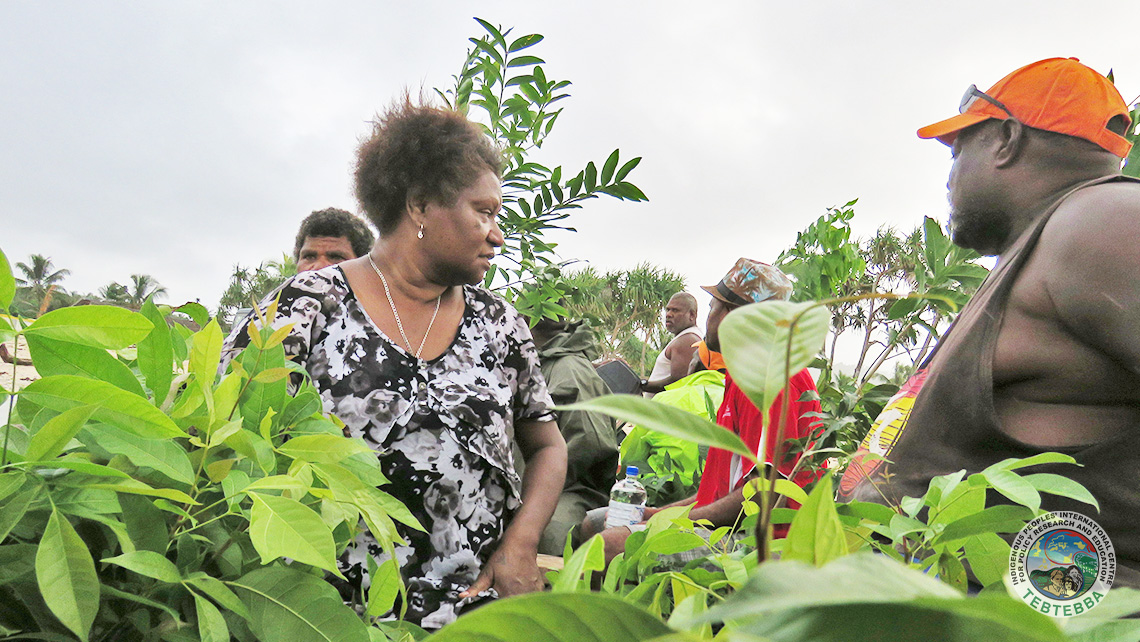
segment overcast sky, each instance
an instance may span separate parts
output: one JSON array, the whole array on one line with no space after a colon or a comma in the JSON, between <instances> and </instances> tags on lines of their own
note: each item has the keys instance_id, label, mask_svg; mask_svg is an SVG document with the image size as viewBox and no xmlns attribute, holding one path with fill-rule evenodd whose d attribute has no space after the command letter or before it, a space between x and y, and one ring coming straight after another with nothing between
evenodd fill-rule
<instances>
[{"instance_id":1,"label":"overcast sky","mask_svg":"<svg viewBox=\"0 0 1140 642\"><path fill-rule=\"evenodd\" d=\"M1140 71L1135 32L1140 5L1133 1L941 2L910 1L704 2L394 2L361 0L350 2L42 2L4 0L0 10L0 246L13 263L39 252L73 273L63 286L85 292L147 272L169 289L171 303L197 299L214 309L235 263L250 265L291 250L298 221L312 210L333 206L358 211L351 189L352 153L370 118L405 88L449 87L479 26L471 16L547 37L532 52L546 60L547 76L574 81L565 109L538 161L575 172L591 159L600 165L612 149L645 159L630 177L651 198L646 204L593 200L569 219L579 233L559 237L561 257L583 259L602 269L631 267L646 260L686 275L690 288L717 281L739 255L770 261L825 209L859 197L855 227L864 236L885 224L909 231L927 214L945 222L949 151L938 142L917 140L914 129L954 114L964 89L972 83L987 88L1011 70L1041 58L1073 55L1104 74L1111 66L1126 101L1140 93Z\"/></svg>"}]
</instances>

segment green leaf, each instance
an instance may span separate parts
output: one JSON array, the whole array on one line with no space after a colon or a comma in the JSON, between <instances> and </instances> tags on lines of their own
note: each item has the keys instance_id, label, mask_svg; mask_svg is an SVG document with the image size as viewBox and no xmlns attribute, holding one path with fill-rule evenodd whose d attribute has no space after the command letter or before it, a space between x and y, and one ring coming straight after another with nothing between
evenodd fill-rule
<instances>
[{"instance_id":1,"label":"green leaf","mask_svg":"<svg viewBox=\"0 0 1140 642\"><path fill-rule=\"evenodd\" d=\"M135 479L120 479L115 481L101 482L95 482L85 481L82 488L87 489L103 489L121 493L157 497L166 499L183 504L198 505L199 503L182 491L164 488L156 488Z\"/></svg>"},{"instance_id":2,"label":"green leaf","mask_svg":"<svg viewBox=\"0 0 1140 642\"><path fill-rule=\"evenodd\" d=\"M97 446L111 454L123 455L136 466L151 468L175 481L190 485L194 482L195 472L186 451L179 443L169 440L145 438L113 426L102 425L79 433L79 439L90 447Z\"/></svg>"},{"instance_id":3,"label":"green leaf","mask_svg":"<svg viewBox=\"0 0 1140 642\"><path fill-rule=\"evenodd\" d=\"M798 511L790 526L781 559L790 560L800 560L820 566L847 554L847 549L843 526L839 519L833 497L833 489L830 474L820 479L811 493Z\"/></svg>"},{"instance_id":4,"label":"green leaf","mask_svg":"<svg viewBox=\"0 0 1140 642\"><path fill-rule=\"evenodd\" d=\"M41 461L53 459L59 455L76 434L80 431L96 410L95 406L79 406L62 413L53 418L32 434L28 447L25 453L25 458L31 461Z\"/></svg>"},{"instance_id":5,"label":"green leaf","mask_svg":"<svg viewBox=\"0 0 1140 642\"><path fill-rule=\"evenodd\" d=\"M1122 587L1112 589L1097 605L1095 609L1086 612L1077 617L1065 618L1064 629L1072 642L1134 642L1140 639L1140 619L1135 619L1135 614L1140 613L1140 591Z\"/></svg>"},{"instance_id":6,"label":"green leaf","mask_svg":"<svg viewBox=\"0 0 1140 642\"><path fill-rule=\"evenodd\" d=\"M614 177L614 181L617 183L621 183L628 175L632 170L638 166L642 159L641 157L636 157L622 165L620 169L618 169Z\"/></svg>"},{"instance_id":7,"label":"green leaf","mask_svg":"<svg viewBox=\"0 0 1140 642\"><path fill-rule=\"evenodd\" d=\"M544 37L539 34L532 34L523 36L513 41L508 48L508 53L513 53L535 45L542 41Z\"/></svg>"},{"instance_id":8,"label":"green leaf","mask_svg":"<svg viewBox=\"0 0 1140 642\"><path fill-rule=\"evenodd\" d=\"M997 470L1014 470L1035 465L1057 463L1076 464L1076 460L1072 457L1061 453L1051 452L1045 452L1025 458L1008 458L992 465L982 471L983 474Z\"/></svg>"},{"instance_id":9,"label":"green leaf","mask_svg":"<svg viewBox=\"0 0 1140 642\"><path fill-rule=\"evenodd\" d=\"M222 615L214 605L204 598L196 594L194 596L198 623L199 639L203 642L231 642L228 627Z\"/></svg>"},{"instance_id":10,"label":"green leaf","mask_svg":"<svg viewBox=\"0 0 1140 642\"><path fill-rule=\"evenodd\" d=\"M12 544L0 546L0 585L18 581L34 571L36 546L32 544Z\"/></svg>"},{"instance_id":11,"label":"green leaf","mask_svg":"<svg viewBox=\"0 0 1140 642\"><path fill-rule=\"evenodd\" d=\"M25 474L21 472L8 472L6 473L0 473L0 501L2 501L14 493L22 487L27 478Z\"/></svg>"},{"instance_id":12,"label":"green leaf","mask_svg":"<svg viewBox=\"0 0 1140 642\"><path fill-rule=\"evenodd\" d=\"M6 313L8 308L13 300L16 288L15 280L9 263L4 253L0 249L0 313Z\"/></svg>"},{"instance_id":13,"label":"green leaf","mask_svg":"<svg viewBox=\"0 0 1140 642\"><path fill-rule=\"evenodd\" d=\"M353 455L373 452L369 447L361 442L341 436L321 434L298 436L284 443L279 449L281 453L298 460L317 463L335 464Z\"/></svg>"},{"instance_id":14,"label":"green leaf","mask_svg":"<svg viewBox=\"0 0 1140 642\"><path fill-rule=\"evenodd\" d=\"M159 407L164 401L170 390L172 379L172 370L174 354L170 329L165 319L149 298L142 307L141 312L154 326L150 333L138 342L137 349L138 366L154 396L154 404Z\"/></svg>"},{"instance_id":15,"label":"green leaf","mask_svg":"<svg viewBox=\"0 0 1140 642\"><path fill-rule=\"evenodd\" d=\"M628 395L609 395L570 405L557 407L558 411L594 411L654 430L664 434L689 440L699 445L708 445L732 452L755 461L756 457L738 436L731 431L700 416L638 396Z\"/></svg>"},{"instance_id":16,"label":"green leaf","mask_svg":"<svg viewBox=\"0 0 1140 642\"><path fill-rule=\"evenodd\" d=\"M1039 492L1065 497L1083 502L1094 507L1099 511L1099 504L1093 495L1081 484L1061 475L1046 473L1023 475L1022 479L1028 483Z\"/></svg>"},{"instance_id":17,"label":"green leaf","mask_svg":"<svg viewBox=\"0 0 1140 642\"><path fill-rule=\"evenodd\" d=\"M318 513L297 501L283 497L251 493L253 504L250 517L249 536L264 565L283 556L340 575L335 558L335 546L332 534Z\"/></svg>"},{"instance_id":18,"label":"green leaf","mask_svg":"<svg viewBox=\"0 0 1140 642\"><path fill-rule=\"evenodd\" d=\"M605 570L605 543L601 536L594 536L574 553L564 565L552 587L552 591L556 593L565 592L573 592L582 589L588 590L593 572Z\"/></svg>"},{"instance_id":19,"label":"green leaf","mask_svg":"<svg viewBox=\"0 0 1140 642\"><path fill-rule=\"evenodd\" d=\"M767 301L757 304L747 305L728 314L719 328L719 336L725 360L735 382L758 408L769 409L777 395L785 388L790 377L806 367L822 348L829 329L831 316L827 309L812 302L794 303L779 301ZM787 363L789 340L791 345L790 364ZM793 331L791 323L798 317Z\"/></svg>"},{"instance_id":20,"label":"green leaf","mask_svg":"<svg viewBox=\"0 0 1140 642\"><path fill-rule=\"evenodd\" d=\"M34 321L24 332L29 336L36 335L57 340L114 350L125 348L144 338L154 327L143 315L118 307L102 305L90 305L59 308L49 312Z\"/></svg>"},{"instance_id":21,"label":"green leaf","mask_svg":"<svg viewBox=\"0 0 1140 642\"><path fill-rule=\"evenodd\" d=\"M43 486L35 484L15 494L5 503L0 508L0 543L4 540L12 529L22 520L32 502L37 498Z\"/></svg>"},{"instance_id":22,"label":"green leaf","mask_svg":"<svg viewBox=\"0 0 1140 642\"><path fill-rule=\"evenodd\" d=\"M41 595L52 613L71 631L86 642L99 607L100 584L96 574L94 562L87 548L67 519L53 509L36 552L36 576Z\"/></svg>"},{"instance_id":23,"label":"green leaf","mask_svg":"<svg viewBox=\"0 0 1140 642\"><path fill-rule=\"evenodd\" d=\"M382 616L392 609L396 598L400 591L401 583L400 571L397 557L391 557L378 567L370 554L367 558L369 565L370 586L368 590L368 598L366 615L377 617Z\"/></svg>"},{"instance_id":24,"label":"green leaf","mask_svg":"<svg viewBox=\"0 0 1140 642\"><path fill-rule=\"evenodd\" d=\"M103 558L103 562L117 565L144 576L156 579L166 583L175 584L182 582L181 574L175 564L159 553L145 550L141 550L130 553L126 553L112 558Z\"/></svg>"},{"instance_id":25,"label":"green leaf","mask_svg":"<svg viewBox=\"0 0 1140 642\"><path fill-rule=\"evenodd\" d=\"M974 575L983 586L988 586L1002 581L1003 577L1007 574L1009 566L1011 547L1008 543L995 533L981 533L966 538L964 545L964 552Z\"/></svg>"},{"instance_id":26,"label":"green leaf","mask_svg":"<svg viewBox=\"0 0 1140 642\"><path fill-rule=\"evenodd\" d=\"M30 353L37 372L43 377L55 375L78 375L110 383L124 390L145 398L145 393L137 378L126 365L103 349L80 344L67 342L36 335L26 337Z\"/></svg>"},{"instance_id":27,"label":"green leaf","mask_svg":"<svg viewBox=\"0 0 1140 642\"><path fill-rule=\"evenodd\" d=\"M189 317L200 327L205 327L210 319L208 310L201 304L194 302L187 302L171 310L183 314Z\"/></svg>"},{"instance_id":28,"label":"green leaf","mask_svg":"<svg viewBox=\"0 0 1140 642\"><path fill-rule=\"evenodd\" d=\"M1036 613L1015 599L1002 596L1000 600L967 599L952 588L937 580L880 555L857 553L840 558L819 569L794 561L767 562L757 568L747 585L710 610L709 619L716 621L734 621L734 629L767 635L780 624L788 627L786 631L775 635L772 640L846 640L850 642L929 640L1063 640L1048 617ZM974 638L964 637L950 628L961 623L971 624ZM980 634L971 620L980 619L993 630L991 635ZM1007 627L1037 635L1023 638L1004 635ZM928 632L931 622L948 630L919 636L915 631ZM899 626L900 618L907 626Z\"/></svg>"},{"instance_id":29,"label":"green leaf","mask_svg":"<svg viewBox=\"0 0 1140 642\"><path fill-rule=\"evenodd\" d=\"M21 416L32 416L25 413L24 408L30 403L61 412L80 406L93 405L98 407L92 418L98 421L113 425L143 437L156 438L187 437L185 433L165 414L152 405L146 400L108 383L71 375L56 375L34 381L21 391L19 400Z\"/></svg>"},{"instance_id":30,"label":"green leaf","mask_svg":"<svg viewBox=\"0 0 1140 642\"><path fill-rule=\"evenodd\" d=\"M202 572L195 572L184 579L183 583L203 593L227 609L247 620L251 617L249 612L245 605L234 592L229 589L223 582Z\"/></svg>"},{"instance_id":31,"label":"green leaf","mask_svg":"<svg viewBox=\"0 0 1140 642\"><path fill-rule=\"evenodd\" d=\"M181 617L179 613L169 606L160 602L119 590L105 584L100 586L101 599L115 598L124 600L161 610L168 614L176 621Z\"/></svg>"},{"instance_id":32,"label":"green leaf","mask_svg":"<svg viewBox=\"0 0 1140 642\"><path fill-rule=\"evenodd\" d=\"M610 155L604 163L600 179L601 184L608 185L613 177L619 161L619 150L615 149Z\"/></svg>"},{"instance_id":33,"label":"green leaf","mask_svg":"<svg viewBox=\"0 0 1140 642\"><path fill-rule=\"evenodd\" d=\"M673 633L666 624L643 609L616 597L591 593L532 593L508 599L495 601L469 613L430 637L431 642L609 642L617 640L624 642L640 642Z\"/></svg>"},{"instance_id":34,"label":"green leaf","mask_svg":"<svg viewBox=\"0 0 1140 642\"><path fill-rule=\"evenodd\" d=\"M589 162L584 171L585 191L590 192L595 191L597 184L597 169L593 162Z\"/></svg>"},{"instance_id":35,"label":"green leaf","mask_svg":"<svg viewBox=\"0 0 1140 642\"><path fill-rule=\"evenodd\" d=\"M124 479L131 478L128 474L118 469L103 465L93 463L83 459L58 458L46 461L29 461L21 462L20 466L33 469L67 469L89 475L104 477L112 477Z\"/></svg>"},{"instance_id":36,"label":"green leaf","mask_svg":"<svg viewBox=\"0 0 1140 642\"><path fill-rule=\"evenodd\" d=\"M979 512L967 515L946 525L945 529L935 538L934 542L947 542L985 533L1017 533L1033 515L1032 511L1022 506L1003 504L984 509Z\"/></svg>"},{"instance_id":37,"label":"green leaf","mask_svg":"<svg viewBox=\"0 0 1140 642\"><path fill-rule=\"evenodd\" d=\"M256 570L229 584L239 594L249 610L251 627L258 639L265 642L369 642L367 628L361 619L343 602L335 588L321 578L296 570L278 567L270 567Z\"/></svg>"},{"instance_id":38,"label":"green leaf","mask_svg":"<svg viewBox=\"0 0 1140 642\"><path fill-rule=\"evenodd\" d=\"M1039 492L1034 488L1032 484L1013 472L999 469L981 473L983 477L1000 493L1016 503L1026 506L1035 511L1040 508L1041 500Z\"/></svg>"},{"instance_id":39,"label":"green leaf","mask_svg":"<svg viewBox=\"0 0 1140 642\"><path fill-rule=\"evenodd\" d=\"M543 64L544 60L535 56L525 55L521 56L518 56L512 59L507 62L507 67L511 68L530 65Z\"/></svg>"}]
</instances>

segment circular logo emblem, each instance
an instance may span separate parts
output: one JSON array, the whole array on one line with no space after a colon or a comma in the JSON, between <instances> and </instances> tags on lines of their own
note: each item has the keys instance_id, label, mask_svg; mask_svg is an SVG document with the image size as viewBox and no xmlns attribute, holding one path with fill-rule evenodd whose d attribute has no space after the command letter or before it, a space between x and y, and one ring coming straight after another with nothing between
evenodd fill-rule
<instances>
[{"instance_id":1,"label":"circular logo emblem","mask_svg":"<svg viewBox=\"0 0 1140 642\"><path fill-rule=\"evenodd\" d=\"M1019 532L1012 545L1010 561L1011 582L1015 593L1035 610L1054 617L1070 617L1084 613L1097 605L1109 590L1114 580L1116 563L1113 547L1105 531L1093 520L1077 512L1055 512L1045 514L1032 520Z\"/></svg>"}]
</instances>

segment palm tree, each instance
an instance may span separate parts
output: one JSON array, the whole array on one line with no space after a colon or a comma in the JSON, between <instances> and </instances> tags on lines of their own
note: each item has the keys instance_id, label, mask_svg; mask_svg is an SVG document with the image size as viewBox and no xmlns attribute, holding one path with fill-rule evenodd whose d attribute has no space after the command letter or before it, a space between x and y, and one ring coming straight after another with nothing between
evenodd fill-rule
<instances>
[{"instance_id":1,"label":"palm tree","mask_svg":"<svg viewBox=\"0 0 1140 642\"><path fill-rule=\"evenodd\" d=\"M16 267L23 273L23 278L16 278L17 283L21 288L21 293L27 304L22 312L38 316L50 307L54 293L63 291L58 285L71 272L66 269L55 270L51 258L33 253L30 257L30 266L22 262L17 262Z\"/></svg>"},{"instance_id":2,"label":"palm tree","mask_svg":"<svg viewBox=\"0 0 1140 642\"><path fill-rule=\"evenodd\" d=\"M119 305L126 304L129 299L129 292L125 286L116 282L112 282L107 285L100 288L99 293L100 298L109 303Z\"/></svg>"},{"instance_id":3,"label":"palm tree","mask_svg":"<svg viewBox=\"0 0 1140 642\"><path fill-rule=\"evenodd\" d=\"M145 303L147 299L152 297L156 299L166 295L166 289L149 275L143 274L134 274L130 276L132 283L127 289L126 303L132 307L139 308Z\"/></svg>"}]
</instances>

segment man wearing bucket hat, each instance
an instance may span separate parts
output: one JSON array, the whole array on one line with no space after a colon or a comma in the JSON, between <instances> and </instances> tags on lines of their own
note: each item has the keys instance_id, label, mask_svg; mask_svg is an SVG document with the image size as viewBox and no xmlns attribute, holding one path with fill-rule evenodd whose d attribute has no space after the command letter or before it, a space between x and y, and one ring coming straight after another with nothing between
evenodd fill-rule
<instances>
[{"instance_id":1,"label":"man wearing bucket hat","mask_svg":"<svg viewBox=\"0 0 1140 642\"><path fill-rule=\"evenodd\" d=\"M718 326L728 313L743 306L773 300L786 301L792 293L793 284L781 271L771 265L741 257L716 286L702 286L713 298L706 324L706 341L711 350L720 351ZM690 514L691 520L707 519L716 527L734 525L742 509L744 484L753 474L753 462L727 451L710 447L697 494L669 506L695 505ZM726 375L724 396L716 417L718 424L736 433L752 451L772 462L776 449L777 430L769 430L765 446L760 448L765 414L754 405L734 382L730 372ZM790 394L792 410L782 423L784 439L801 439L810 435L820 408L818 400L802 398L805 392L816 392L815 384L806 369L791 376L786 387L767 411L768 426L779 425L784 403L784 394ZM605 541L607 561L623 550L625 539L642 525L602 530ZM604 508L589 513L581 526L583 539L601 530L599 526L604 519ZM781 457L777 470L786 477L791 476L799 459L798 453ZM709 552L700 549L661 560L667 565L682 564ZM817 478L819 474L800 470L793 479L802 486ZM644 518L648 519L659 508L646 508Z\"/></svg>"},{"instance_id":2,"label":"man wearing bucket hat","mask_svg":"<svg viewBox=\"0 0 1140 642\"><path fill-rule=\"evenodd\" d=\"M985 92L969 87L957 115L919 130L920 138L935 138L951 147L954 158L949 180L950 229L953 242L999 258L999 263L927 360L880 415L840 483L840 499L888 502L924 495L931 478L965 469L970 475L1007 459L1055 451L1071 455L1081 466L1053 464L1021 469L1019 473L1054 473L1082 483L1099 502L1099 513L1090 505L1053 494L1041 495L1044 509L1078 511L1095 519L1108 532L1118 560L1117 585L1140 585L1140 531L1134 523L1140 507L1140 369L1140 245L1135 241L1140 222L1140 181L1120 176L1120 162L1131 147L1123 135L1130 125L1129 110L1110 81L1075 59L1053 58L1019 68ZM1048 494L1046 476L1030 480Z\"/></svg>"}]
</instances>

